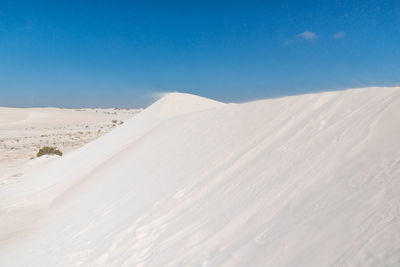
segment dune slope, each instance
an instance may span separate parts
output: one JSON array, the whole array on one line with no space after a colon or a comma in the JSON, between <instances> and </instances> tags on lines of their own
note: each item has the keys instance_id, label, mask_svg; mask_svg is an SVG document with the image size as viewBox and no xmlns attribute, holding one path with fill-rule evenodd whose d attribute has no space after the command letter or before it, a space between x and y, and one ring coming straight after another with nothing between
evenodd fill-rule
<instances>
[{"instance_id":1,"label":"dune slope","mask_svg":"<svg viewBox=\"0 0 400 267\"><path fill-rule=\"evenodd\" d=\"M338 266L349 265L372 266L397 265L400 261L400 88L367 88L264 100L241 104L225 104L186 94L169 94L110 133L52 163L46 168L32 175L26 183L10 189L0 195L0 266L187 266Z\"/></svg>"}]
</instances>

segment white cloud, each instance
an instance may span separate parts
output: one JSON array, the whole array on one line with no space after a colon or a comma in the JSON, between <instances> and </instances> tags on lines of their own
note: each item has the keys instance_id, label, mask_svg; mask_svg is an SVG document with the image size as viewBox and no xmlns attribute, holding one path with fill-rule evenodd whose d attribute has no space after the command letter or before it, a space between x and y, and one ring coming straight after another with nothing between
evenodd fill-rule
<instances>
[{"instance_id":1,"label":"white cloud","mask_svg":"<svg viewBox=\"0 0 400 267\"><path fill-rule=\"evenodd\" d=\"M300 33L296 35L296 36L305 40L312 41L314 41L318 39L317 35L313 32L309 31L305 31L305 32Z\"/></svg>"},{"instance_id":2,"label":"white cloud","mask_svg":"<svg viewBox=\"0 0 400 267\"><path fill-rule=\"evenodd\" d=\"M338 31L340 32L335 32L337 33L333 34L332 38L337 39L341 39L345 37L346 33L342 31Z\"/></svg>"}]
</instances>

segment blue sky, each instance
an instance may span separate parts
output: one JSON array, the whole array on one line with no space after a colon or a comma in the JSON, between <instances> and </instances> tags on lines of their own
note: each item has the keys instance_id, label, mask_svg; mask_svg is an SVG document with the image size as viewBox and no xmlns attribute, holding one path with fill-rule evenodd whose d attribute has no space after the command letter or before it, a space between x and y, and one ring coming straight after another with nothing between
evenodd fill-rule
<instances>
[{"instance_id":1,"label":"blue sky","mask_svg":"<svg viewBox=\"0 0 400 267\"><path fill-rule=\"evenodd\" d=\"M318 1L0 1L0 106L120 107L136 107L148 105L158 93L172 91L188 92L228 102L241 102L256 99L354 87L400 85L400 1L357 0L349 1Z\"/></svg>"}]
</instances>

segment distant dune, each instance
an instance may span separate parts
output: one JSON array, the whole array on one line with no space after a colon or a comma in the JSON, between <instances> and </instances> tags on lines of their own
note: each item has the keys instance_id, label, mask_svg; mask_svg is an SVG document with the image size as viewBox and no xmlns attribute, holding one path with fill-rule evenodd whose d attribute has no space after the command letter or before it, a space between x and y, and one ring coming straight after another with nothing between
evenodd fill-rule
<instances>
[{"instance_id":1,"label":"distant dune","mask_svg":"<svg viewBox=\"0 0 400 267\"><path fill-rule=\"evenodd\" d=\"M241 104L225 104L193 95L175 93L169 94L107 134L29 173L21 173L21 181L0 190L0 266L399 266L400 259L400 88L364 88L263 100Z\"/></svg>"}]
</instances>

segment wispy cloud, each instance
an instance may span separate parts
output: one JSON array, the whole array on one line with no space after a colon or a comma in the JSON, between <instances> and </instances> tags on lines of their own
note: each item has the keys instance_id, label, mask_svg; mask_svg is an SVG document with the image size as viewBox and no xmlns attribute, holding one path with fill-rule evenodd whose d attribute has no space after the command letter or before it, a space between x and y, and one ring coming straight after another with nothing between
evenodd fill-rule
<instances>
[{"instance_id":1,"label":"wispy cloud","mask_svg":"<svg viewBox=\"0 0 400 267\"><path fill-rule=\"evenodd\" d=\"M294 41L290 39L285 39L283 43L283 45L287 46L288 45L292 43Z\"/></svg>"},{"instance_id":2,"label":"wispy cloud","mask_svg":"<svg viewBox=\"0 0 400 267\"><path fill-rule=\"evenodd\" d=\"M305 31L305 32L300 33L296 35L296 37L301 38L305 40L312 41L314 41L318 39L317 35L313 32L309 31Z\"/></svg>"},{"instance_id":3,"label":"wispy cloud","mask_svg":"<svg viewBox=\"0 0 400 267\"><path fill-rule=\"evenodd\" d=\"M346 33L342 31L338 31L340 32L335 32L337 33L333 34L332 38L337 39L341 39L345 37Z\"/></svg>"}]
</instances>

